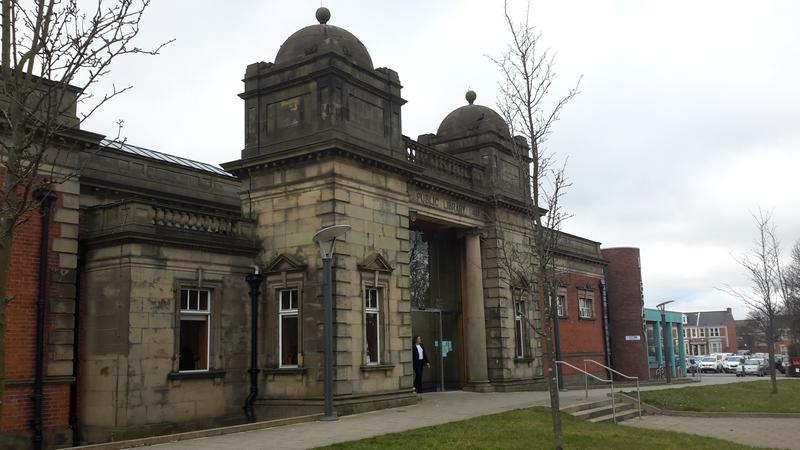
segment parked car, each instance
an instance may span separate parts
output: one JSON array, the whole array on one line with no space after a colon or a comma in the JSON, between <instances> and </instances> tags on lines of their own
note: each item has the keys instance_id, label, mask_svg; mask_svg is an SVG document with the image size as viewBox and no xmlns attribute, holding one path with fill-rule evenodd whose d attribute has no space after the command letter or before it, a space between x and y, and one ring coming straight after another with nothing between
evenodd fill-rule
<instances>
[{"instance_id":1,"label":"parked car","mask_svg":"<svg viewBox=\"0 0 800 450\"><path fill-rule=\"evenodd\" d=\"M720 369L718 360L714 357L703 357L699 362L699 368L701 372L715 372L719 373Z\"/></svg>"},{"instance_id":2,"label":"parked car","mask_svg":"<svg viewBox=\"0 0 800 450\"><path fill-rule=\"evenodd\" d=\"M760 377L764 376L766 374L766 370L764 360L760 358L751 358L747 359L738 366L737 375L738 376L756 375Z\"/></svg>"},{"instance_id":3,"label":"parked car","mask_svg":"<svg viewBox=\"0 0 800 450\"><path fill-rule=\"evenodd\" d=\"M745 359L739 356L730 356L726 357L722 364L723 364L723 368L724 372L729 373L736 373L739 366Z\"/></svg>"}]
</instances>

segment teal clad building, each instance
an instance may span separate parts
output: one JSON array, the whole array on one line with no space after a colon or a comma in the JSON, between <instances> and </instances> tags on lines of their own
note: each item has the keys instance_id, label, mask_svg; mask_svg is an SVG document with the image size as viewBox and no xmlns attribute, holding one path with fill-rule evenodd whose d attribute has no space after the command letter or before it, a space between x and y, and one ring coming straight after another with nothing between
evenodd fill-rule
<instances>
[{"instance_id":1,"label":"teal clad building","mask_svg":"<svg viewBox=\"0 0 800 450\"><path fill-rule=\"evenodd\" d=\"M657 309L645 308L644 313L648 352L648 361L651 373L651 379L655 377L657 369L664 366L664 341L663 334L665 330L670 336L669 341L672 345L667 348L667 356L672 362L670 366L674 377L686 376L686 359L683 327L683 313L674 311L666 311L666 327L662 322L661 312Z\"/></svg>"}]
</instances>

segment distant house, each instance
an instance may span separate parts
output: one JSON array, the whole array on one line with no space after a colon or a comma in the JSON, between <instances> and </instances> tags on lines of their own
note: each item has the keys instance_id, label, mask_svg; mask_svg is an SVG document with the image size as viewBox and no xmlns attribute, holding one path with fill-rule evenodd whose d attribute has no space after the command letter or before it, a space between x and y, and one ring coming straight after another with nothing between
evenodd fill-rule
<instances>
[{"instance_id":1,"label":"distant house","mask_svg":"<svg viewBox=\"0 0 800 450\"><path fill-rule=\"evenodd\" d=\"M738 350L747 350L753 353L768 353L767 344L764 334L756 325L755 321L747 319L745 320L736 320L737 346ZM776 318L778 337L775 342L775 353L780 354L788 354L792 342L791 337L790 322L788 316L780 316Z\"/></svg>"},{"instance_id":2,"label":"distant house","mask_svg":"<svg viewBox=\"0 0 800 450\"><path fill-rule=\"evenodd\" d=\"M683 330L685 351L687 355L702 355L725 352L735 353L737 349L737 331L736 322L733 317L731 307L723 311L713 311L687 312L683 314L684 325Z\"/></svg>"}]
</instances>

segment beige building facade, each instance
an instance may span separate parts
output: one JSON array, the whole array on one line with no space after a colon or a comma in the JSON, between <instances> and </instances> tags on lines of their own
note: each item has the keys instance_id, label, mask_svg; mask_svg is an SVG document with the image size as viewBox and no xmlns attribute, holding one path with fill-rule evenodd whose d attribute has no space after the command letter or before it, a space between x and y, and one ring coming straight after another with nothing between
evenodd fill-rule
<instances>
[{"instance_id":1,"label":"beige building facade","mask_svg":"<svg viewBox=\"0 0 800 450\"><path fill-rule=\"evenodd\" d=\"M340 415L417 402L411 358L412 337L422 335L432 363L423 380L423 390L469 389L479 391L504 391L535 388L543 384L542 347L522 317L538 317L533 299L512 295L512 286L502 268L501 247L529 247L531 226L524 199L530 195L526 161L515 157L509 129L497 112L475 103L475 93L443 120L436 131L414 140L402 134L402 90L398 74L389 68L374 68L366 47L346 30L327 23L331 15L320 7L316 23L298 31L284 42L273 62L247 66L243 92L245 145L240 158L217 167L125 144L101 142L98 149L85 152L85 168L79 176L80 238L79 278L78 422L80 442L91 443L244 422L243 407L249 392L252 312L245 277L256 269L263 274L257 313L257 396L254 406L257 420L321 412L323 403L324 362L322 260L312 236L323 227L346 224L352 229L337 242L333 266L333 380L334 410ZM590 261L592 274L602 274L599 244L572 236L575 245L564 244L572 261ZM584 319L602 319L605 307L598 290L596 311ZM594 289L581 278L581 290Z\"/></svg>"}]
</instances>

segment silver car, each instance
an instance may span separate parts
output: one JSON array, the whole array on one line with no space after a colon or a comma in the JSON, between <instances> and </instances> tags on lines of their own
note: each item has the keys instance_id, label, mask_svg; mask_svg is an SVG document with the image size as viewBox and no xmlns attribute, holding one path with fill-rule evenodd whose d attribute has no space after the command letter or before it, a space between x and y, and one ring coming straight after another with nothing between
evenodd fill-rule
<instances>
[{"instance_id":1,"label":"silver car","mask_svg":"<svg viewBox=\"0 0 800 450\"><path fill-rule=\"evenodd\" d=\"M763 360L759 358L751 358L747 359L739 365L737 372L737 376L757 375L761 377L765 375L766 373L765 365Z\"/></svg>"}]
</instances>

